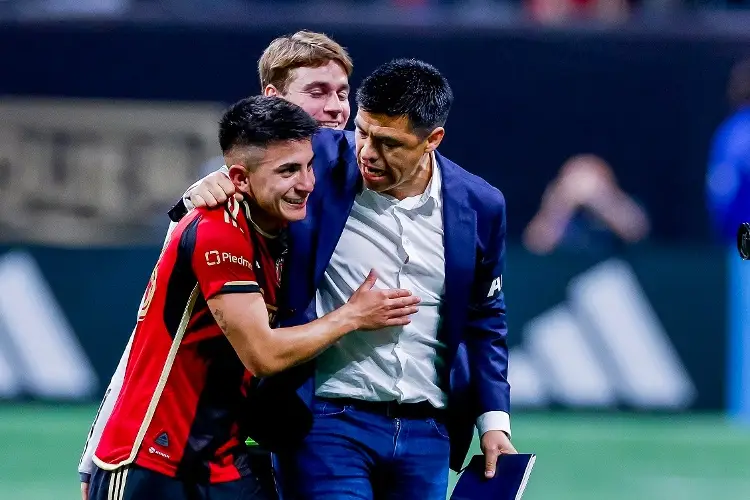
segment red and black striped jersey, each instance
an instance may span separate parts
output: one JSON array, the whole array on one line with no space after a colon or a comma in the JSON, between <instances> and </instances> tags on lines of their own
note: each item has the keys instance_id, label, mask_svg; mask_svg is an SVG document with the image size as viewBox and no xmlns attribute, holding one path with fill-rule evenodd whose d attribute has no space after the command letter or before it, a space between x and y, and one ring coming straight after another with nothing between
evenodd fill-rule
<instances>
[{"instance_id":1,"label":"red and black striped jersey","mask_svg":"<svg viewBox=\"0 0 750 500\"><path fill-rule=\"evenodd\" d=\"M251 222L248 203L230 200L223 209L196 209L178 224L158 260L141 301L121 389L95 452L94 461L101 469L109 470L132 463L166 475L201 482L222 482L236 479L249 473L243 424L251 410L246 400L252 378L215 321L205 301L222 293L262 293L269 311L269 322L274 322L283 254L283 241L262 236Z\"/></svg>"}]
</instances>

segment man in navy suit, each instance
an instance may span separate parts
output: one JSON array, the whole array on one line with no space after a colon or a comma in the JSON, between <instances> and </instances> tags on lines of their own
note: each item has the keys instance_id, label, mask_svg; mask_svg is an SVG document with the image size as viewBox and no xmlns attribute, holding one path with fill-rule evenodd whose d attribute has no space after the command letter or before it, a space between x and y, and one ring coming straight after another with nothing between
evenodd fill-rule
<instances>
[{"instance_id":1,"label":"man in navy suit","mask_svg":"<svg viewBox=\"0 0 750 500\"><path fill-rule=\"evenodd\" d=\"M357 94L356 133L322 131L314 142L317 183L308 205L308 218L290 226L290 253L286 264L281 325L301 324L343 305L372 267L378 272L378 286L407 288L422 299L420 309L407 327L382 330L381 336L352 333L327 350L314 362L265 382L266 393L273 399L294 389L313 410L304 441L277 453L277 466L285 498L317 499L384 498L445 499L449 468L460 469L477 425L488 477L493 476L498 455L516 452L509 440L510 430L505 308L502 286L505 252L505 202L501 192L436 152L444 136L444 127L453 98L449 83L434 67L417 60L395 60L382 66L364 80ZM267 418L271 446L296 431L306 412L289 411ZM201 202L201 190L220 188L228 196L234 191L221 174L213 174L190 193L190 200Z\"/></svg>"}]
</instances>

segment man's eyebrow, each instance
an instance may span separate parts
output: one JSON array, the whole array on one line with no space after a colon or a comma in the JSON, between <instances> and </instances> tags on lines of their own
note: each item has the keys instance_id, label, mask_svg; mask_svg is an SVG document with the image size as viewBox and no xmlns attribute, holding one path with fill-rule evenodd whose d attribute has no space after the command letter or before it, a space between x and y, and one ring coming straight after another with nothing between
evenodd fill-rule
<instances>
[{"instance_id":1,"label":"man's eyebrow","mask_svg":"<svg viewBox=\"0 0 750 500\"><path fill-rule=\"evenodd\" d=\"M374 134L374 136L377 140L381 142L385 142L397 145L400 145L404 142L396 137L389 135L380 135Z\"/></svg>"},{"instance_id":2,"label":"man's eyebrow","mask_svg":"<svg viewBox=\"0 0 750 500\"><path fill-rule=\"evenodd\" d=\"M402 140L398 138L388 134L383 134L371 133L372 136L377 140L381 142L385 141L398 144L403 144ZM355 117L354 122L355 127L363 131L361 124Z\"/></svg>"},{"instance_id":3,"label":"man's eyebrow","mask_svg":"<svg viewBox=\"0 0 750 500\"><path fill-rule=\"evenodd\" d=\"M321 81L313 81L303 86L303 90L308 90L314 88L328 88L332 86L329 82ZM339 90L349 90L350 86L348 82L339 86Z\"/></svg>"},{"instance_id":4,"label":"man's eyebrow","mask_svg":"<svg viewBox=\"0 0 750 500\"><path fill-rule=\"evenodd\" d=\"M317 87L327 87L329 86L328 82L320 81L314 81L307 84L302 88L305 89L309 89Z\"/></svg>"}]
</instances>

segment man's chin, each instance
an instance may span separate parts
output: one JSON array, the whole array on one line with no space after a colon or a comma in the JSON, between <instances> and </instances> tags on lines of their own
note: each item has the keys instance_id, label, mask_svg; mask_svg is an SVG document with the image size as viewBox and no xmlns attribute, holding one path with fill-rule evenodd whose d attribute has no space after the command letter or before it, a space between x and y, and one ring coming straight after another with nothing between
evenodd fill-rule
<instances>
[{"instance_id":1,"label":"man's chin","mask_svg":"<svg viewBox=\"0 0 750 500\"><path fill-rule=\"evenodd\" d=\"M381 181L369 180L363 177L363 181L366 188L370 190L378 193L382 193L389 190L392 186L391 182L385 181Z\"/></svg>"},{"instance_id":2,"label":"man's chin","mask_svg":"<svg viewBox=\"0 0 750 500\"><path fill-rule=\"evenodd\" d=\"M280 211L284 219L289 222L293 222L301 220L305 218L306 214L306 204L298 208L293 208L290 206L286 206Z\"/></svg>"}]
</instances>

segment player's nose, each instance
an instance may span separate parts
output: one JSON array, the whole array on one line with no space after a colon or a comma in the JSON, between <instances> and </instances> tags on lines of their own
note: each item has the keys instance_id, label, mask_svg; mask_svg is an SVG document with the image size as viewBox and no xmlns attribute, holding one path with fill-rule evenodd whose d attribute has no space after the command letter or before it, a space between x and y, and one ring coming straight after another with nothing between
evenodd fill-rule
<instances>
[{"instance_id":1,"label":"player's nose","mask_svg":"<svg viewBox=\"0 0 750 500\"><path fill-rule=\"evenodd\" d=\"M296 188L299 192L303 193L308 194L313 191L315 183L315 177L313 169L303 169L300 173L299 179Z\"/></svg>"},{"instance_id":2,"label":"player's nose","mask_svg":"<svg viewBox=\"0 0 750 500\"><path fill-rule=\"evenodd\" d=\"M343 112L343 106L337 94L332 92L328 97L324 109L326 112L331 114L338 115Z\"/></svg>"},{"instance_id":3,"label":"player's nose","mask_svg":"<svg viewBox=\"0 0 750 500\"><path fill-rule=\"evenodd\" d=\"M367 138L362 140L362 147L360 148L359 155L361 161L367 163L372 163L376 162L378 158L378 154L377 150L369 138Z\"/></svg>"}]
</instances>

